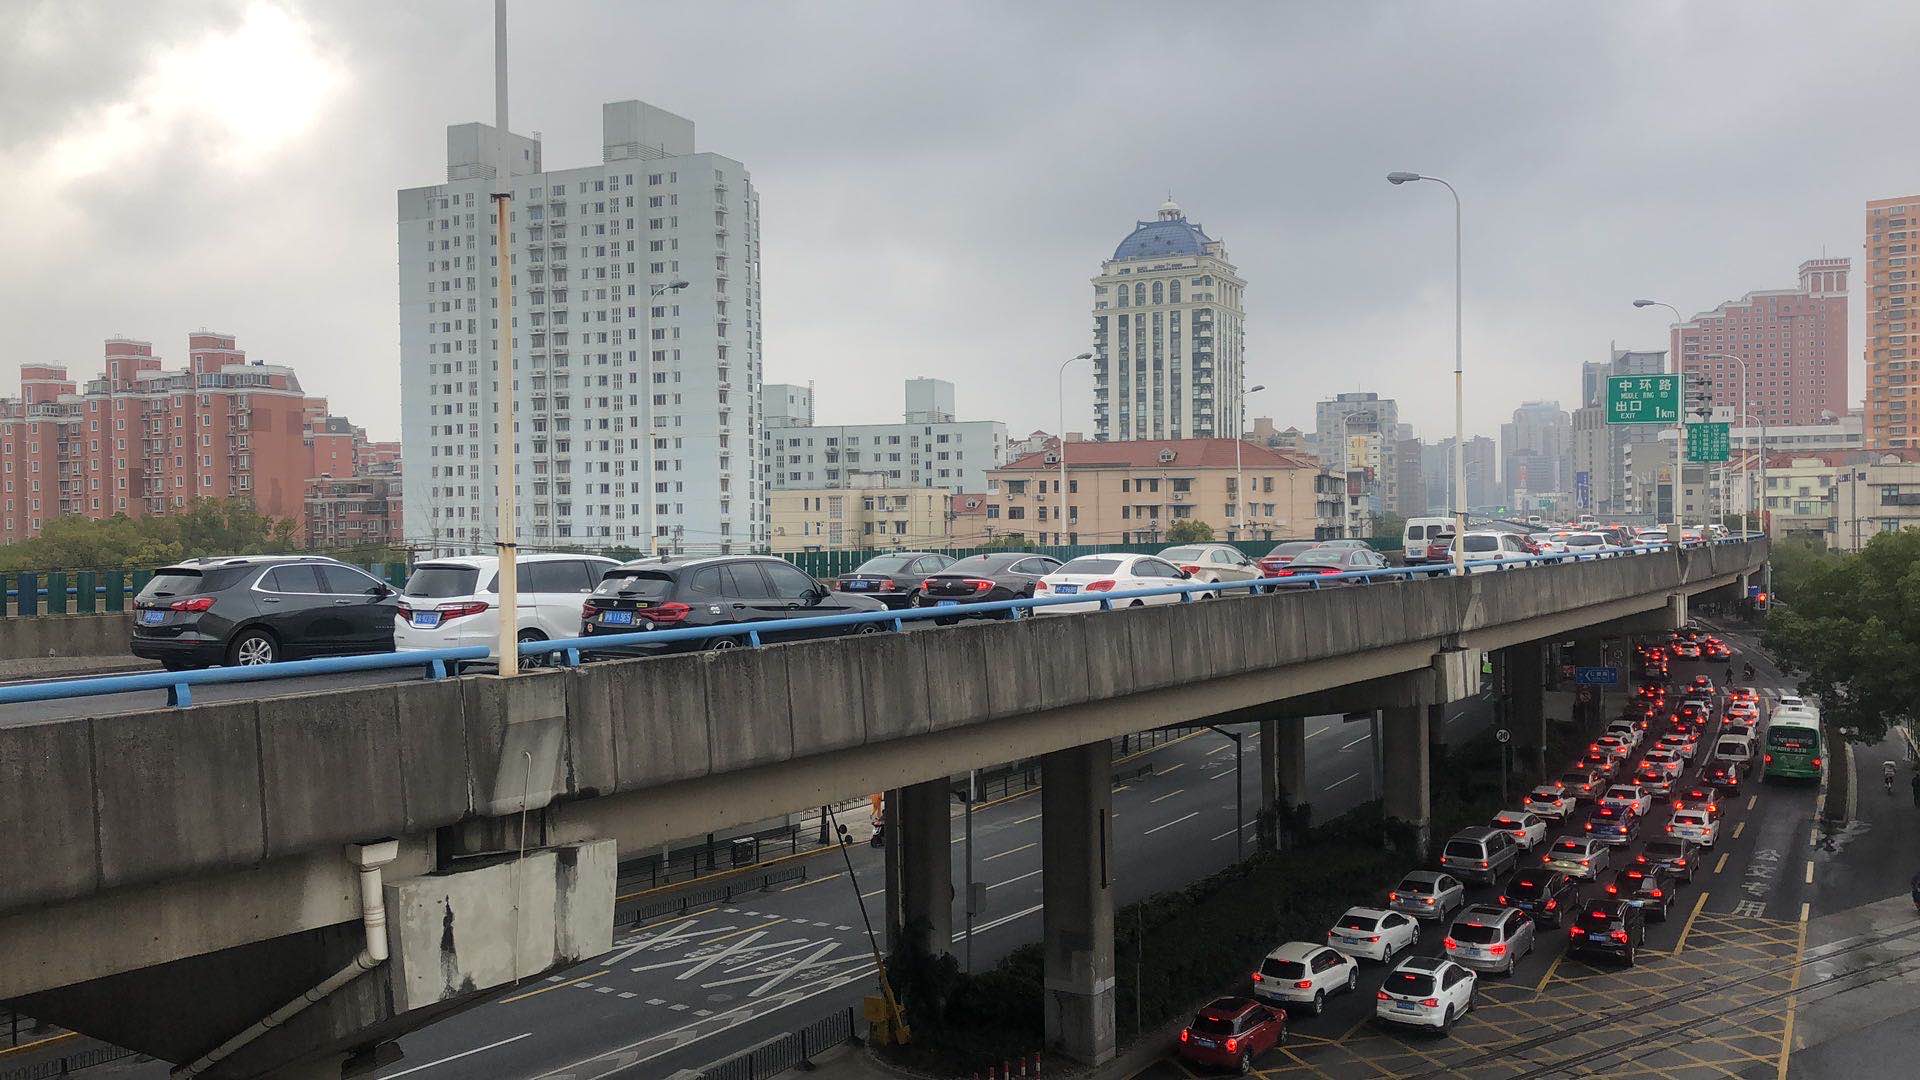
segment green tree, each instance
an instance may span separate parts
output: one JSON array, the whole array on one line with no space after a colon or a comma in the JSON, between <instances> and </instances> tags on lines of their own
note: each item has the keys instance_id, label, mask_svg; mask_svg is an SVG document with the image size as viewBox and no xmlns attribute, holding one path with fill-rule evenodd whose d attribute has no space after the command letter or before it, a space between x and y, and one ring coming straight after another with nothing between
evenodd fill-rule
<instances>
[{"instance_id":1,"label":"green tree","mask_svg":"<svg viewBox=\"0 0 1920 1080\"><path fill-rule=\"evenodd\" d=\"M1828 548L1823 544L1806 540L1783 540L1774 542L1770 554L1772 589L1779 602L1792 604L1821 573L1845 563L1849 557Z\"/></svg>"},{"instance_id":2,"label":"green tree","mask_svg":"<svg viewBox=\"0 0 1920 1080\"><path fill-rule=\"evenodd\" d=\"M1775 586L1782 602L1770 611L1764 644L1785 665L1803 673L1802 688L1817 694L1833 727L1851 729L1851 740L1871 744L1883 740L1891 723L1911 723L1920 709L1920 530L1876 535L1858 555L1834 557L1784 544L1775 547Z\"/></svg>"},{"instance_id":3,"label":"green tree","mask_svg":"<svg viewBox=\"0 0 1920 1080\"><path fill-rule=\"evenodd\" d=\"M208 555L250 554L298 550L291 521L263 516L242 500L199 500L164 516L135 519L120 515L104 519L70 516L51 519L35 539L0 548L0 570L152 568L185 558Z\"/></svg>"},{"instance_id":4,"label":"green tree","mask_svg":"<svg viewBox=\"0 0 1920 1080\"><path fill-rule=\"evenodd\" d=\"M1172 523L1166 531L1166 541L1171 544L1178 544L1214 541L1215 537L1212 527L1204 521L1193 518L1182 518Z\"/></svg>"},{"instance_id":5,"label":"green tree","mask_svg":"<svg viewBox=\"0 0 1920 1080\"><path fill-rule=\"evenodd\" d=\"M1404 537L1406 526L1406 518L1400 514L1386 513L1374 519L1373 536L1390 539L1398 542Z\"/></svg>"},{"instance_id":6,"label":"green tree","mask_svg":"<svg viewBox=\"0 0 1920 1080\"><path fill-rule=\"evenodd\" d=\"M1024 548L1028 546L1026 535L1022 532L1011 532L992 536L981 546L991 549L1013 549Z\"/></svg>"}]
</instances>

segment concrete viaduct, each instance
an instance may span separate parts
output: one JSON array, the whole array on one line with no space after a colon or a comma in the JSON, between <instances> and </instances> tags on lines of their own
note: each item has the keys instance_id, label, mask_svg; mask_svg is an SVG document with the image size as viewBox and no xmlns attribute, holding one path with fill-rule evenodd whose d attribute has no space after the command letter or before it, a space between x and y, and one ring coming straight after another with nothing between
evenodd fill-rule
<instances>
[{"instance_id":1,"label":"concrete viaduct","mask_svg":"<svg viewBox=\"0 0 1920 1080\"><path fill-rule=\"evenodd\" d=\"M1495 652L1513 666L1518 701L1537 703L1541 646L1675 626L1699 594L1737 595L1767 560L1762 540L1485 574L1320 590L587 665L514 678L478 676L0 727L0 834L10 838L10 872L0 876L0 998L22 1012L218 1077L338 1075L380 1061L383 1043L501 988L609 949L617 861L671 841L886 789L898 810L886 884L890 941L913 925L931 950L950 949L949 777L1015 759L1041 760L1047 1034L1057 1050L1091 1063L1114 1054L1110 738L1167 725L1260 720L1262 800L1269 817L1301 787L1306 714L1384 708L1387 813L1426 828L1428 708L1476 692L1482 655ZM1523 703L1515 740L1523 750L1544 746L1545 720Z\"/></svg>"}]
</instances>

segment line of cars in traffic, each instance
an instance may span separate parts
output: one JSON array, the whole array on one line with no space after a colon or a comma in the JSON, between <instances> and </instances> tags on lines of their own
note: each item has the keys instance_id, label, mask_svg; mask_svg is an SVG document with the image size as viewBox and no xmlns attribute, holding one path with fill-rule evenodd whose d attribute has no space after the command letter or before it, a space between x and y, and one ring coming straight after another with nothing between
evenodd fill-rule
<instances>
[{"instance_id":1,"label":"line of cars in traffic","mask_svg":"<svg viewBox=\"0 0 1920 1080\"><path fill-rule=\"evenodd\" d=\"M1320 1015L1331 996L1360 991L1362 963L1390 965L1375 993L1373 1019L1383 1025L1446 1032L1473 1008L1479 978L1512 972L1550 930L1566 929L1566 956L1635 963L1646 942L1647 922L1671 918L1681 889L1693 882L1704 856L1721 838L1721 796L1738 791L1743 771L1716 756L1700 758L1717 713L1724 709L1719 741L1758 724L1758 693L1750 688L1716 690L1709 675L1693 675L1666 701L1672 643L1707 636L1690 627L1665 644L1636 648L1636 669L1660 695L1640 694L1562 775L1527 792L1520 807L1496 814L1487 825L1463 830L1442 844L1434 868L1408 871L1380 902L1352 906L1319 941L1291 941L1272 950L1252 974L1250 994L1212 1001L1180 1034L1175 1052L1196 1064L1247 1070L1266 1046L1285 1041L1288 1010ZM1425 933L1442 935L1438 956L1415 953ZM1491 888L1494 897L1476 901L1468 891L1473 884ZM1650 828L1657 807L1666 810L1666 821ZM1700 774L1688 779L1686 769L1698 762ZM1657 774L1660 784L1639 782Z\"/></svg>"}]
</instances>

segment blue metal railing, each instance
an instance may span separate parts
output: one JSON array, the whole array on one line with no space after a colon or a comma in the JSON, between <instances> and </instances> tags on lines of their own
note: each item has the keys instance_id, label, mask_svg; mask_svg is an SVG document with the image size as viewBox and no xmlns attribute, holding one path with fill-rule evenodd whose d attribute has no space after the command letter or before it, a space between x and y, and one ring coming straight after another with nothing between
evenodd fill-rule
<instances>
[{"instance_id":1,"label":"blue metal railing","mask_svg":"<svg viewBox=\"0 0 1920 1080\"><path fill-rule=\"evenodd\" d=\"M565 666L579 666L589 653L653 648L682 642L733 639L753 648L794 633L838 627L855 627L852 633L903 632L907 622L1003 614L1015 620L1049 608L1092 605L1109 612L1117 603L1177 597L1171 602L1188 603L1203 595L1240 591L1265 595L1379 581L1408 581L1452 575L1451 563L1284 577L1263 577L1219 583L1187 583L1149 588L879 611L770 620L753 623L602 634L520 643L522 657L547 658ZM428 679L457 674L461 664L489 660L492 651L483 645L295 661L194 671L105 676L0 686L0 705L150 690L166 690L168 705L190 706L192 686L419 667ZM1469 560L1468 573L1508 571L1535 565L1590 561L1663 552L1671 545L1655 544L1597 552L1527 556L1503 560ZM1686 548L1741 543L1758 538L1744 535L1720 540L1689 542Z\"/></svg>"}]
</instances>

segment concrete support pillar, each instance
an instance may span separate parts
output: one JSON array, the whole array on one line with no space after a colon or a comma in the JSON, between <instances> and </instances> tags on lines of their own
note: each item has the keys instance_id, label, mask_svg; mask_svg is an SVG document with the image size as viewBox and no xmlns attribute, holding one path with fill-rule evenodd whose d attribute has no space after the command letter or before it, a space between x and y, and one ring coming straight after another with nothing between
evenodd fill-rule
<instances>
[{"instance_id":1,"label":"concrete support pillar","mask_svg":"<svg viewBox=\"0 0 1920 1080\"><path fill-rule=\"evenodd\" d=\"M1546 642L1535 641L1512 646L1503 651L1505 683L1503 697L1505 702L1507 725L1513 736L1512 744L1517 761L1524 764L1540 776L1546 776L1547 727L1545 693Z\"/></svg>"},{"instance_id":2,"label":"concrete support pillar","mask_svg":"<svg viewBox=\"0 0 1920 1080\"><path fill-rule=\"evenodd\" d=\"M1259 755L1260 777L1259 846L1264 851L1279 850L1281 836L1288 834L1288 827L1305 796L1306 753L1305 716L1275 716L1261 720Z\"/></svg>"},{"instance_id":3,"label":"concrete support pillar","mask_svg":"<svg viewBox=\"0 0 1920 1080\"><path fill-rule=\"evenodd\" d=\"M1446 702L1427 705L1427 740L1431 770L1443 769L1448 751L1448 745L1446 737L1446 711L1449 706Z\"/></svg>"},{"instance_id":4,"label":"concrete support pillar","mask_svg":"<svg viewBox=\"0 0 1920 1080\"><path fill-rule=\"evenodd\" d=\"M912 929L920 930L915 945L931 956L951 954L953 934L953 899L948 782L943 779L912 785L889 793L887 832L887 913L889 950L897 951L905 946Z\"/></svg>"},{"instance_id":5,"label":"concrete support pillar","mask_svg":"<svg viewBox=\"0 0 1920 1080\"><path fill-rule=\"evenodd\" d=\"M1387 818L1412 826L1414 830L1414 850L1409 853L1416 861L1425 862L1430 841L1430 779L1428 749L1428 715L1426 706L1394 706L1383 710L1384 768L1383 809Z\"/></svg>"},{"instance_id":6,"label":"concrete support pillar","mask_svg":"<svg viewBox=\"0 0 1920 1080\"><path fill-rule=\"evenodd\" d=\"M1597 667L1605 663L1602 639L1597 637L1576 639L1572 653L1572 663L1577 667ZM1597 725L1601 719L1602 709L1599 686L1586 687L1589 692L1586 701L1582 702L1577 697L1574 715L1577 723L1589 728ZM1582 688L1576 685L1576 694Z\"/></svg>"},{"instance_id":7,"label":"concrete support pillar","mask_svg":"<svg viewBox=\"0 0 1920 1080\"><path fill-rule=\"evenodd\" d=\"M1044 1029L1048 1048L1088 1066L1105 1063L1116 1055L1111 819L1111 743L1103 740L1047 754L1042 759L1042 825L1044 956Z\"/></svg>"}]
</instances>

